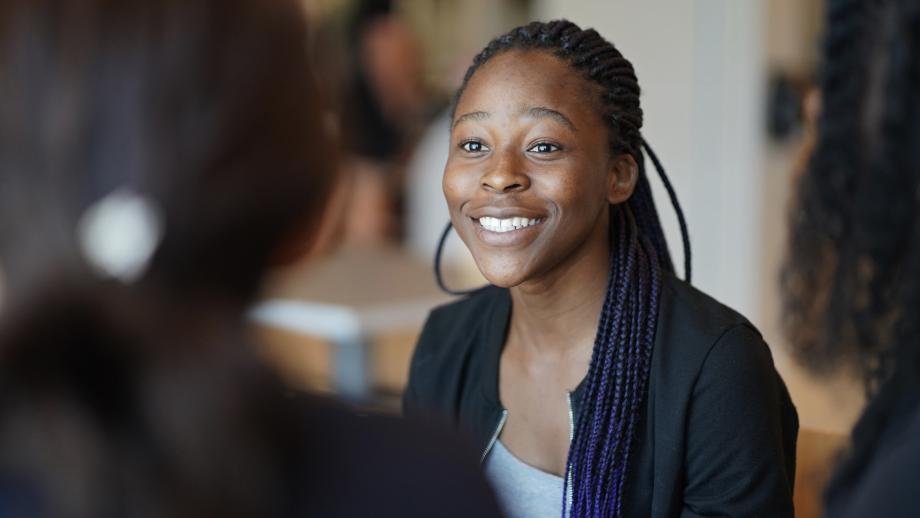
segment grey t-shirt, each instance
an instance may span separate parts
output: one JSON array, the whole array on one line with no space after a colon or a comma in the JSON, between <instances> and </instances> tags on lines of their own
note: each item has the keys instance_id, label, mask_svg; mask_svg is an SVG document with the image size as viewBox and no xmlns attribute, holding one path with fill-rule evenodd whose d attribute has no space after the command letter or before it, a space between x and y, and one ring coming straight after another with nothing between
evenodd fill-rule
<instances>
[{"instance_id":1,"label":"grey t-shirt","mask_svg":"<svg viewBox=\"0 0 920 518\"><path fill-rule=\"evenodd\" d=\"M540 470L525 463L514 456L499 440L494 445L484 463L486 477L491 482L503 510L509 518L561 518L564 483L563 478Z\"/></svg>"}]
</instances>

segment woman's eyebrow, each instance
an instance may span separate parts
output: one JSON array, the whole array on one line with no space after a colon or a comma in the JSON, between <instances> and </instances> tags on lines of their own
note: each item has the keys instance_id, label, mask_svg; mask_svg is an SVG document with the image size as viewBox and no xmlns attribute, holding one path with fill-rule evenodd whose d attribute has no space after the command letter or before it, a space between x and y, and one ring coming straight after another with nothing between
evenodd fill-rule
<instances>
[{"instance_id":1,"label":"woman's eyebrow","mask_svg":"<svg viewBox=\"0 0 920 518\"><path fill-rule=\"evenodd\" d=\"M492 115L487 112L481 111L472 111L464 114L458 117L453 123L451 127L453 128L462 122L469 120L482 120L487 119Z\"/></svg>"},{"instance_id":2,"label":"woman's eyebrow","mask_svg":"<svg viewBox=\"0 0 920 518\"><path fill-rule=\"evenodd\" d=\"M573 122L561 112L545 107L532 107L526 110L526 116L534 118L550 118L568 127L573 130L577 129ZM452 129L462 122L469 120L484 120L491 117L490 113L482 111L472 111L464 114L456 118L452 125Z\"/></svg>"},{"instance_id":3,"label":"woman's eyebrow","mask_svg":"<svg viewBox=\"0 0 920 518\"><path fill-rule=\"evenodd\" d=\"M560 112L546 107L532 107L527 110L526 115L533 118L551 118L573 130L577 129L574 124L570 119Z\"/></svg>"}]
</instances>

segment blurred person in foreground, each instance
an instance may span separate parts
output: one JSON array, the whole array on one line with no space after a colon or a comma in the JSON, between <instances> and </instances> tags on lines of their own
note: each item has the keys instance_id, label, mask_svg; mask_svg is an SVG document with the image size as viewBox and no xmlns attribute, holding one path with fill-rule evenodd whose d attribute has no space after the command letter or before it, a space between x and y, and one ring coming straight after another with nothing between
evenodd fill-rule
<instances>
[{"instance_id":1,"label":"blurred person in foreground","mask_svg":"<svg viewBox=\"0 0 920 518\"><path fill-rule=\"evenodd\" d=\"M315 235L333 179L336 145L321 127L321 110L310 70L304 21L296 0L10 0L0 4L0 251L7 283L0 323L0 516L491 516L496 514L495 502L465 446L436 430L391 419L353 416L330 402L289 394L249 347L244 316L267 268L306 252Z\"/></svg>"},{"instance_id":2,"label":"blurred person in foreground","mask_svg":"<svg viewBox=\"0 0 920 518\"><path fill-rule=\"evenodd\" d=\"M786 330L798 356L820 374L842 367L859 371L865 383L870 401L853 431L849 448L825 492L827 517L915 516L920 463L920 302L920 215L917 196L920 191L920 3L915 0L831 0L828 5L821 86L821 109L817 123L817 137L808 165L800 178L796 203L791 213L791 241L783 276Z\"/></svg>"}]
</instances>

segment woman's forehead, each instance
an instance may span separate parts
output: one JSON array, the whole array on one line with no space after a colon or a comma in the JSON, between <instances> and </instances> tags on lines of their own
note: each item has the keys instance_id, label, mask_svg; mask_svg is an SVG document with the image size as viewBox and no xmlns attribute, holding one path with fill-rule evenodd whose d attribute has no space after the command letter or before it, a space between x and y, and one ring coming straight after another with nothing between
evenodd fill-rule
<instances>
[{"instance_id":1,"label":"woman's forehead","mask_svg":"<svg viewBox=\"0 0 920 518\"><path fill-rule=\"evenodd\" d=\"M544 50L512 50L501 53L482 65L470 79L457 104L455 121L466 113L477 112L491 113L496 112L519 113L524 112L535 106L546 107L564 114L571 119L596 116L599 86L585 78L582 73L563 60Z\"/></svg>"}]
</instances>

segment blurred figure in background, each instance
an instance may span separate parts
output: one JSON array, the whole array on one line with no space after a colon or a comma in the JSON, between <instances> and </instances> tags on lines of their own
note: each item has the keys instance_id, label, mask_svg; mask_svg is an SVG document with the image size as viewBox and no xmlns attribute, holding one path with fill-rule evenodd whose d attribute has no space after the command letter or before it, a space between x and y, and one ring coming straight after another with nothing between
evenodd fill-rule
<instances>
[{"instance_id":1,"label":"blurred figure in background","mask_svg":"<svg viewBox=\"0 0 920 518\"><path fill-rule=\"evenodd\" d=\"M403 170L406 158L423 119L426 101L422 88L422 56L418 41L407 24L396 15L391 0L361 0L356 6L346 34L352 68L342 106L351 195L346 226L347 238L353 242L364 243L397 239L402 233L400 221L402 210Z\"/></svg>"},{"instance_id":2,"label":"blurred figure in background","mask_svg":"<svg viewBox=\"0 0 920 518\"><path fill-rule=\"evenodd\" d=\"M796 206L791 214L792 235L783 277L786 328L796 354L817 372L829 373L840 367L859 371L870 396L868 405L852 433L851 446L825 493L827 517L916 516L917 473L920 469L920 359L920 217L917 198L920 187L920 2L909 0L831 0L828 4L817 137L808 166L799 180Z\"/></svg>"},{"instance_id":3,"label":"blurred figure in background","mask_svg":"<svg viewBox=\"0 0 920 518\"><path fill-rule=\"evenodd\" d=\"M493 516L495 503L465 446L435 430L414 428L394 420L355 417L328 402L292 396L254 356L243 317L269 266L296 258L310 248L323 213L336 165L336 144L321 125L322 108L309 64L303 17L296 0L121 0L12 0L0 4L0 250L5 276L4 304L0 321L0 516Z\"/></svg>"},{"instance_id":4,"label":"blurred figure in background","mask_svg":"<svg viewBox=\"0 0 920 518\"><path fill-rule=\"evenodd\" d=\"M359 157L387 165L398 159L406 150L408 134L417 121L424 104L421 80L422 57L417 39L408 26L395 14L390 0L365 0L358 3L347 37L351 46L354 70L345 108L350 139L348 150Z\"/></svg>"}]
</instances>

